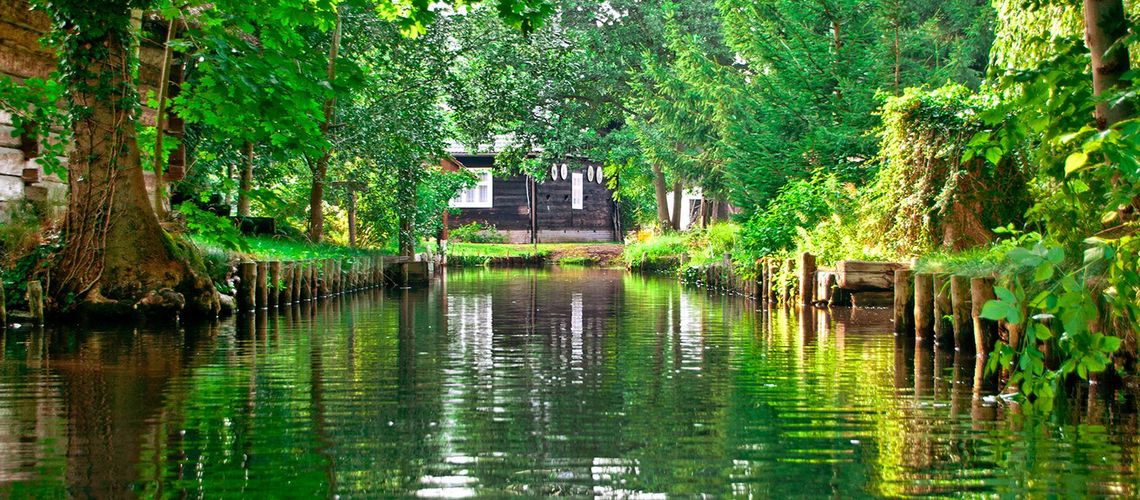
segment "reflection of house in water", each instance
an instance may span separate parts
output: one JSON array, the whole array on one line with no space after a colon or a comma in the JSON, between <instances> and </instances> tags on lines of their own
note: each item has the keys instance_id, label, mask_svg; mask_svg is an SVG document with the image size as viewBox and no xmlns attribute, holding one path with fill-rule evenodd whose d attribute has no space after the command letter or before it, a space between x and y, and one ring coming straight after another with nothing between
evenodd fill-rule
<instances>
[{"instance_id":1,"label":"reflection of house in water","mask_svg":"<svg viewBox=\"0 0 1140 500\"><path fill-rule=\"evenodd\" d=\"M466 356L472 356L477 367L482 371L492 369L492 341L493 327L492 306L493 300L491 294L479 294L477 295L451 295L447 297L448 303L448 322L453 338L453 350Z\"/></svg>"}]
</instances>

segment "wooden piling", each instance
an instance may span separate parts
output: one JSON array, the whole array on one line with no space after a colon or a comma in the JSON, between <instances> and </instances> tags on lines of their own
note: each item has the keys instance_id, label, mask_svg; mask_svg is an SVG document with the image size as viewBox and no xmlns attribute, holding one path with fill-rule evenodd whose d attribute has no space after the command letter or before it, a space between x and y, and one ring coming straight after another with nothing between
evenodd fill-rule
<instances>
[{"instance_id":1,"label":"wooden piling","mask_svg":"<svg viewBox=\"0 0 1140 500\"><path fill-rule=\"evenodd\" d=\"M279 305L287 305L294 302L294 267L295 263L291 262L286 262L282 264L282 287L279 299Z\"/></svg>"},{"instance_id":2,"label":"wooden piling","mask_svg":"<svg viewBox=\"0 0 1140 500\"><path fill-rule=\"evenodd\" d=\"M815 256L806 252L802 252L799 257L799 284L800 304L803 306L811 306L815 298L814 294L816 285L817 264Z\"/></svg>"},{"instance_id":3,"label":"wooden piling","mask_svg":"<svg viewBox=\"0 0 1140 500\"><path fill-rule=\"evenodd\" d=\"M955 350L969 353L974 347L973 325L971 317L971 291L969 277L955 275L950 277L950 292L952 312L952 322Z\"/></svg>"},{"instance_id":4,"label":"wooden piling","mask_svg":"<svg viewBox=\"0 0 1140 500\"><path fill-rule=\"evenodd\" d=\"M305 261L301 261L296 264L296 274L295 276L297 284L298 301L310 301L312 297L311 270L311 262Z\"/></svg>"},{"instance_id":5,"label":"wooden piling","mask_svg":"<svg viewBox=\"0 0 1140 500\"><path fill-rule=\"evenodd\" d=\"M239 263L239 280L237 292L237 305L239 311L247 311L252 310L255 306L256 263L252 261L243 261Z\"/></svg>"},{"instance_id":6,"label":"wooden piling","mask_svg":"<svg viewBox=\"0 0 1140 500\"><path fill-rule=\"evenodd\" d=\"M275 307L279 305L283 287L281 272L282 272L282 263L279 261L271 261L269 264L269 299L267 303L267 307Z\"/></svg>"},{"instance_id":7,"label":"wooden piling","mask_svg":"<svg viewBox=\"0 0 1140 500\"><path fill-rule=\"evenodd\" d=\"M981 311L987 301L996 299L992 280L985 278L974 278L970 280L971 298L971 312L976 355L980 357L985 357L993 350L998 334L998 325L996 321L986 319L981 317Z\"/></svg>"},{"instance_id":8,"label":"wooden piling","mask_svg":"<svg viewBox=\"0 0 1140 500\"><path fill-rule=\"evenodd\" d=\"M346 263L343 259L334 259L335 285L335 293L339 294L348 292L350 285L346 274L348 270Z\"/></svg>"},{"instance_id":9,"label":"wooden piling","mask_svg":"<svg viewBox=\"0 0 1140 500\"><path fill-rule=\"evenodd\" d=\"M933 336L934 315L933 308L933 276L928 273L916 273L914 279L914 313L915 335L915 339L927 339Z\"/></svg>"},{"instance_id":10,"label":"wooden piling","mask_svg":"<svg viewBox=\"0 0 1140 500\"><path fill-rule=\"evenodd\" d=\"M302 303L305 299L303 290L305 281L304 271L305 265L305 261L295 261L293 264L293 270L294 280L293 284L294 288L292 296L293 296L293 303L298 304Z\"/></svg>"},{"instance_id":11,"label":"wooden piling","mask_svg":"<svg viewBox=\"0 0 1140 500\"><path fill-rule=\"evenodd\" d=\"M767 259L761 259L757 262L760 268L761 282L760 298L761 302L767 302L770 295L771 280L770 269Z\"/></svg>"},{"instance_id":12,"label":"wooden piling","mask_svg":"<svg viewBox=\"0 0 1140 500\"><path fill-rule=\"evenodd\" d=\"M7 325L7 321L6 302L5 293L2 280L0 282L0 331L6 330Z\"/></svg>"},{"instance_id":13,"label":"wooden piling","mask_svg":"<svg viewBox=\"0 0 1140 500\"><path fill-rule=\"evenodd\" d=\"M793 294L797 294L797 283L790 281L785 283L785 287L781 291L784 305L791 305L793 297ZM785 276L794 276L794 272L796 264L795 259L786 259L784 262Z\"/></svg>"},{"instance_id":14,"label":"wooden piling","mask_svg":"<svg viewBox=\"0 0 1140 500\"><path fill-rule=\"evenodd\" d=\"M268 266L266 262L262 261L256 262L255 295L255 304L258 309L266 308L268 305Z\"/></svg>"},{"instance_id":15,"label":"wooden piling","mask_svg":"<svg viewBox=\"0 0 1140 500\"><path fill-rule=\"evenodd\" d=\"M30 314L35 325L42 325L44 318L44 293L42 285L39 280L32 280L27 283L26 297L29 307Z\"/></svg>"},{"instance_id":16,"label":"wooden piling","mask_svg":"<svg viewBox=\"0 0 1140 500\"><path fill-rule=\"evenodd\" d=\"M906 335L911 333L915 326L915 315L914 272L910 269L895 269L894 274L894 330L897 335Z\"/></svg>"},{"instance_id":17,"label":"wooden piling","mask_svg":"<svg viewBox=\"0 0 1140 500\"><path fill-rule=\"evenodd\" d=\"M322 262L318 260L308 261L306 268L310 300L315 301L320 298L319 267Z\"/></svg>"},{"instance_id":18,"label":"wooden piling","mask_svg":"<svg viewBox=\"0 0 1140 500\"><path fill-rule=\"evenodd\" d=\"M934 333L935 341L943 346L948 346L953 342L954 338L952 321L948 318L952 313L952 303L950 295L950 280L944 275L934 274L933 279L934 307Z\"/></svg>"}]
</instances>

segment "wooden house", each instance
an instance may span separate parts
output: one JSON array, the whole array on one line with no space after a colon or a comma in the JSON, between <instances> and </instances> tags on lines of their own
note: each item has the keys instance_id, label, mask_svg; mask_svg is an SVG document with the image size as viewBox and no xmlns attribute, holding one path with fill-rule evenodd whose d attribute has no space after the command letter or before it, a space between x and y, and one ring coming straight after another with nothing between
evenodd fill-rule
<instances>
[{"instance_id":1,"label":"wooden house","mask_svg":"<svg viewBox=\"0 0 1140 500\"><path fill-rule=\"evenodd\" d=\"M619 212L612 191L608 189L600 163L577 159L569 159L551 164L543 178L534 178L528 175L493 175L494 153L476 154L453 149L443 163L445 170L468 169L477 176L479 183L450 200L451 213L446 217L445 226L451 229L474 222L493 226L513 243L550 242L602 242L619 241L621 237Z\"/></svg>"}]
</instances>

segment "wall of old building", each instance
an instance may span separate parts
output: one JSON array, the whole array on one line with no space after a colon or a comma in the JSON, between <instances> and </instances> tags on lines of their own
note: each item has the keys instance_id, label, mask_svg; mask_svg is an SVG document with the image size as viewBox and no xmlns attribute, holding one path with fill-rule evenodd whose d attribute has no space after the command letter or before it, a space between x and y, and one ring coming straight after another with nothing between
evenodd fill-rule
<instances>
[{"instance_id":1,"label":"wall of old building","mask_svg":"<svg viewBox=\"0 0 1140 500\"><path fill-rule=\"evenodd\" d=\"M11 110L0 109L0 221L6 220L13 209L28 202L35 202L48 214L59 214L66 203L66 182L58 176L46 173L37 159L22 149L27 139L13 135L12 116ZM0 79L6 78L21 82L29 78L50 79L57 65L55 54L41 45L40 40L50 28L50 19L45 13L31 10L27 0L0 0ZM140 49L140 91L144 99L148 92L153 92L160 77L163 52L159 44L152 40L143 40ZM156 110L145 108L141 117L144 123L154 124ZM153 189L153 174L146 172L148 189ZM61 162L66 165L67 159L62 157Z\"/></svg>"}]
</instances>

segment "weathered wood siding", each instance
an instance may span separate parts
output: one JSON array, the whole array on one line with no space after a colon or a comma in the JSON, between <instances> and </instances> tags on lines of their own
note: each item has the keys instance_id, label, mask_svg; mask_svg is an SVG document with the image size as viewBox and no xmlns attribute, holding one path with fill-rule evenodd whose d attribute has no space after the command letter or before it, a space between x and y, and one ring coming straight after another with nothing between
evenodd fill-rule
<instances>
[{"instance_id":1,"label":"weathered wood siding","mask_svg":"<svg viewBox=\"0 0 1140 500\"><path fill-rule=\"evenodd\" d=\"M613 241L615 237L615 210L611 192L602 184L583 178L583 209L573 209L571 201L572 182L569 178L565 180L550 180L539 180L536 186L536 219L539 241ZM473 222L492 225L516 242L528 242L531 229L526 177L518 175L504 178L494 177L491 208L461 208L449 218L449 229ZM585 174L585 170L579 167L570 171ZM470 162L464 164L471 168Z\"/></svg>"},{"instance_id":2,"label":"weathered wood siding","mask_svg":"<svg viewBox=\"0 0 1140 500\"><path fill-rule=\"evenodd\" d=\"M55 54L41 45L39 41L50 28L50 19L44 12L31 10L27 0L0 0L0 77L21 81L28 78L50 78L57 65ZM66 185L58 176L46 174L34 158L28 158L21 149L21 139L12 135L12 115L5 110L0 110L0 221L4 221L9 210L26 200L44 204L44 208L52 212L64 205L66 194ZM144 40L140 49L140 95L144 97L155 89L161 73L162 49L150 40ZM154 125L156 110L149 108L143 108L141 118L144 123ZM153 173L145 172L148 188L153 187Z\"/></svg>"}]
</instances>

